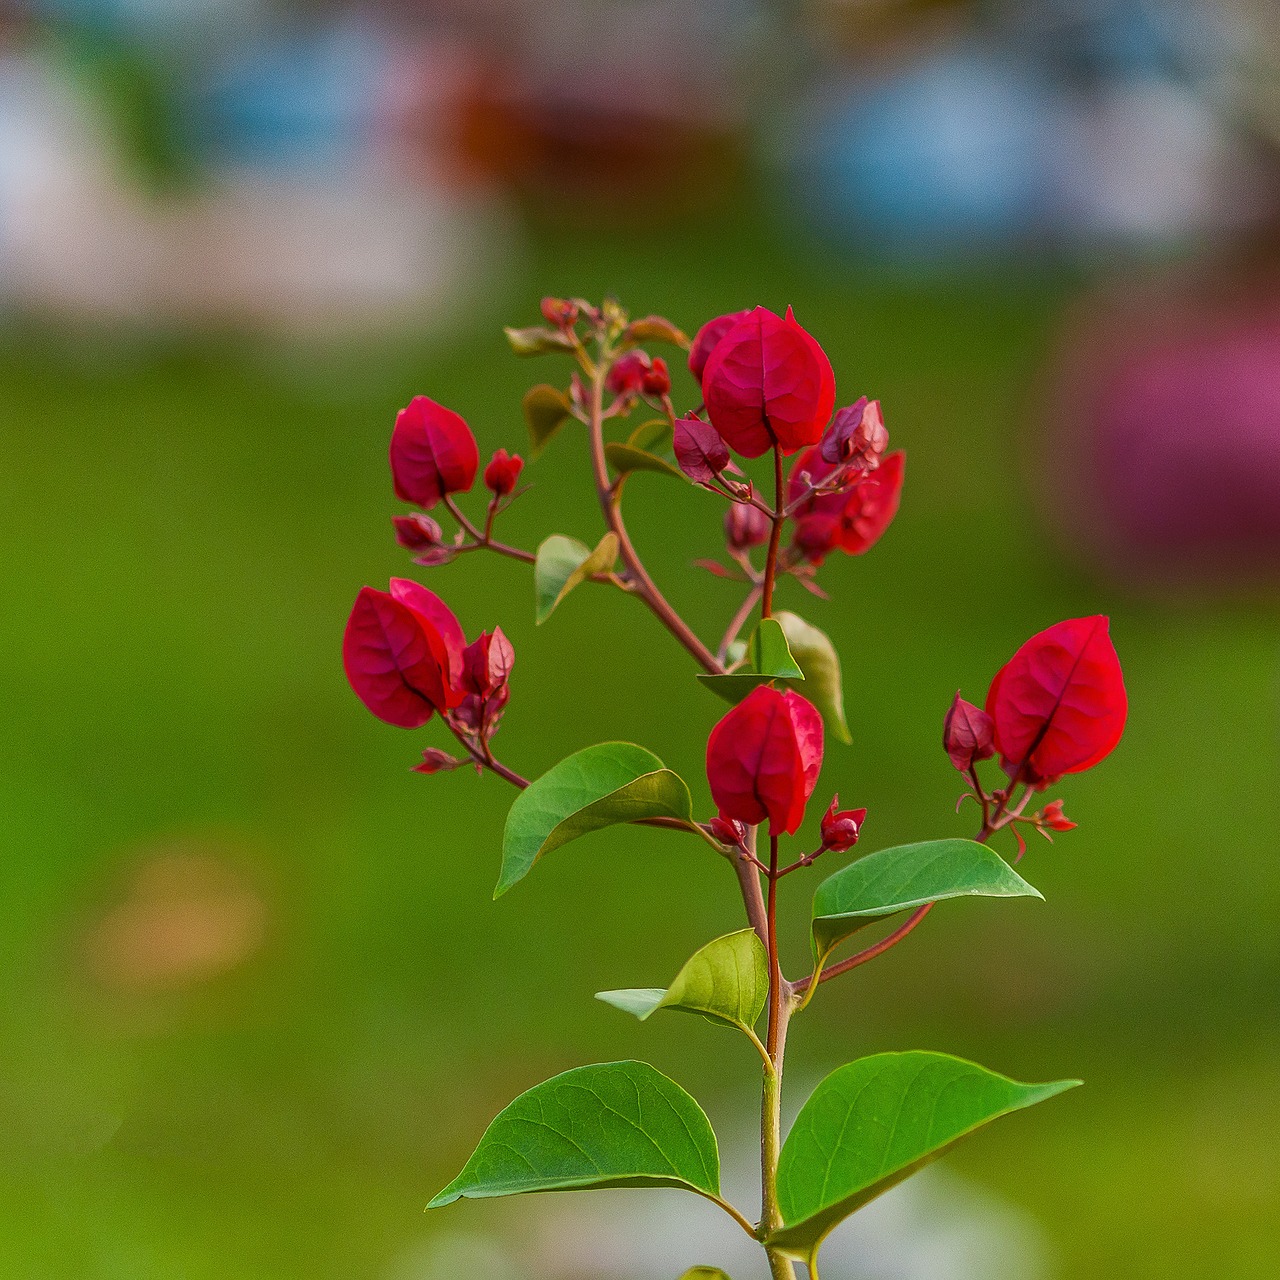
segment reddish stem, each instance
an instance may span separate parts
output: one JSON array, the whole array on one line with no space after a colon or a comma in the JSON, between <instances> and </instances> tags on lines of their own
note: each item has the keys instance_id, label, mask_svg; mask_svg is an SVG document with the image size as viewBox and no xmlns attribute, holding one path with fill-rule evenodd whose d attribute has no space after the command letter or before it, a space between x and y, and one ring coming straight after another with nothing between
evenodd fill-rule
<instances>
[{"instance_id":1,"label":"reddish stem","mask_svg":"<svg viewBox=\"0 0 1280 1280\"><path fill-rule=\"evenodd\" d=\"M777 570L778 558L783 522L783 467L781 449L775 441L774 448L775 498L774 509L771 515L772 525L766 561L762 593L762 618L772 617L773 593Z\"/></svg>"},{"instance_id":2,"label":"reddish stem","mask_svg":"<svg viewBox=\"0 0 1280 1280\"><path fill-rule=\"evenodd\" d=\"M782 977L780 967L777 933L776 902L778 873L778 837L771 833L768 878L767 900L768 952L770 969L769 1016L766 1046L769 1055L776 1065L782 1001Z\"/></svg>"}]
</instances>

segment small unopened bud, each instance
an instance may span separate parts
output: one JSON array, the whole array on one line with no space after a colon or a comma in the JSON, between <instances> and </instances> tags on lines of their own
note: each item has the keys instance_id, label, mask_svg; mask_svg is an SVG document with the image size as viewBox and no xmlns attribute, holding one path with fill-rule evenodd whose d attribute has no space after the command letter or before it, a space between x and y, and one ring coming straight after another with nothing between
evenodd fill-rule
<instances>
[{"instance_id":1,"label":"small unopened bud","mask_svg":"<svg viewBox=\"0 0 1280 1280\"><path fill-rule=\"evenodd\" d=\"M666 361L660 357L654 357L650 366L643 376L641 386L645 396L660 397L667 395L671 389L671 382L670 375Z\"/></svg>"},{"instance_id":2,"label":"small unopened bud","mask_svg":"<svg viewBox=\"0 0 1280 1280\"><path fill-rule=\"evenodd\" d=\"M801 517L797 522L792 543L805 560L819 566L837 544L839 537L840 521L838 516L818 513Z\"/></svg>"},{"instance_id":3,"label":"small unopened bud","mask_svg":"<svg viewBox=\"0 0 1280 1280\"><path fill-rule=\"evenodd\" d=\"M746 826L740 821L723 815L719 815L708 824L708 829L714 837L722 843L731 847L741 847L746 838Z\"/></svg>"},{"instance_id":4,"label":"small unopened bud","mask_svg":"<svg viewBox=\"0 0 1280 1280\"><path fill-rule=\"evenodd\" d=\"M548 323L562 330L571 329L579 318L579 307L574 301L551 297L543 297L540 306L541 313Z\"/></svg>"},{"instance_id":5,"label":"small unopened bud","mask_svg":"<svg viewBox=\"0 0 1280 1280\"><path fill-rule=\"evenodd\" d=\"M420 551L443 544L443 533L439 524L432 517L419 513L391 517L398 545L410 550Z\"/></svg>"},{"instance_id":6,"label":"small unopened bud","mask_svg":"<svg viewBox=\"0 0 1280 1280\"><path fill-rule=\"evenodd\" d=\"M968 702L958 692L944 718L943 745L955 768L963 773L968 772L976 762L989 758L994 754L994 726L990 716L982 709Z\"/></svg>"},{"instance_id":7,"label":"small unopened bud","mask_svg":"<svg viewBox=\"0 0 1280 1280\"><path fill-rule=\"evenodd\" d=\"M644 351L634 350L622 355L612 366L607 376L606 385L613 394L619 396L639 393L650 370L651 362L649 357Z\"/></svg>"},{"instance_id":8,"label":"small unopened bud","mask_svg":"<svg viewBox=\"0 0 1280 1280\"><path fill-rule=\"evenodd\" d=\"M862 825L868 809L864 808L843 811L838 809L838 795L836 795L821 822L821 835L823 848L837 852L849 849L857 843Z\"/></svg>"},{"instance_id":9,"label":"small unopened bud","mask_svg":"<svg viewBox=\"0 0 1280 1280\"><path fill-rule=\"evenodd\" d=\"M888 445L888 434L884 424L879 402L868 402L864 396L854 404L838 410L821 441L820 452L822 459L832 465L853 465L865 471L875 469Z\"/></svg>"},{"instance_id":10,"label":"small unopened bud","mask_svg":"<svg viewBox=\"0 0 1280 1280\"><path fill-rule=\"evenodd\" d=\"M727 545L732 551L743 551L765 543L770 536L772 524L768 516L757 507L749 503L735 503L725 512L724 527Z\"/></svg>"},{"instance_id":11,"label":"small unopened bud","mask_svg":"<svg viewBox=\"0 0 1280 1280\"><path fill-rule=\"evenodd\" d=\"M465 691L483 696L489 696L507 684L514 662L514 648L499 626L491 633L483 633L465 649L461 685Z\"/></svg>"},{"instance_id":12,"label":"small unopened bud","mask_svg":"<svg viewBox=\"0 0 1280 1280\"><path fill-rule=\"evenodd\" d=\"M429 748L423 751L423 759L421 763L413 767L413 771L428 775L452 770L458 767L462 762L451 755L447 752L437 748Z\"/></svg>"},{"instance_id":13,"label":"small unopened bud","mask_svg":"<svg viewBox=\"0 0 1280 1280\"><path fill-rule=\"evenodd\" d=\"M486 487L499 497L506 496L514 490L523 466L523 459L518 455L509 455L506 450L500 448L495 453L485 469L483 477Z\"/></svg>"}]
</instances>

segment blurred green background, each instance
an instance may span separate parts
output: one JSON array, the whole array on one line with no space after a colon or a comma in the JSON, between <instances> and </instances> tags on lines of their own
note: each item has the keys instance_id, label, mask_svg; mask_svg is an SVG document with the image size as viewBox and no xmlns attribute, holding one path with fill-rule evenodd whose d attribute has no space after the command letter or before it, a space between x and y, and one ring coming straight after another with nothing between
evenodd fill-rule
<instances>
[{"instance_id":1,"label":"blurred green background","mask_svg":"<svg viewBox=\"0 0 1280 1280\"><path fill-rule=\"evenodd\" d=\"M1280 1274L1280 944L1280 864L1275 857L1277 634L1274 599L1141 597L1087 575L1047 537L1028 497L1030 394L1058 315L1081 284L1065 273L984 272L933 288L795 251L773 220L742 212L665 231L536 232L524 264L454 331L307 354L226 337L101 341L26 327L7 337L0 366L0 532L6 552L1 742L0 1277L31 1278L377 1278L437 1229L504 1230L504 1202L421 1215L494 1112L521 1088L578 1063L639 1055L678 1077L727 1128L756 1071L751 1052L695 1019L639 1026L591 999L596 989L663 983L696 945L740 923L732 876L703 846L650 831L614 831L562 851L496 905L490 899L509 790L497 779L407 772L438 726L410 736L370 718L345 686L340 635L355 589L409 569L391 537L386 445L395 409L420 392L460 409L486 449L524 446L519 400L528 383L563 371L510 357L499 324L531 322L541 293L616 294L637 314L660 310L688 328L730 307L791 304L831 355L844 399L875 393L910 463L902 514L873 554L826 567L827 604L788 586L782 601L830 632L842 652L853 747L831 743L818 793L868 807L867 846L966 832L974 825L939 743L941 716L957 687L978 701L996 668L1029 633L1070 614L1108 611L1132 697L1129 730L1112 759L1059 789L1080 830L1032 848L1024 867L1047 903L956 903L880 963L828 987L794 1032L789 1066L797 1083L872 1049L926 1047L954 1051L1026 1080L1081 1074L1088 1087L957 1149L951 1167L1035 1215L1066 1277L1268 1277ZM537 630L526 568L472 557L428 574L471 633L500 622L519 655L499 753L530 776L583 744L620 736L657 750L709 808L700 752L721 706L695 682L689 660L637 604L602 590L581 590ZM720 548L720 503L705 493L641 475L627 490L632 532L661 584L704 636L717 636L737 602L736 588L688 568ZM583 445L567 430L526 474L536 485L507 518L507 537L528 545L555 531L594 541L599 527ZM788 881L789 964L804 964L805 891Z\"/></svg>"}]
</instances>

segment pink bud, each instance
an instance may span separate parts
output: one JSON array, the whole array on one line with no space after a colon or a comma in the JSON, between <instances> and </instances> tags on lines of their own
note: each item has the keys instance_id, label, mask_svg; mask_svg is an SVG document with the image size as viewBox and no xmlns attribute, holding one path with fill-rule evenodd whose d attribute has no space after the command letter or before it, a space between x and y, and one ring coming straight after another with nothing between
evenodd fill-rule
<instances>
[{"instance_id":1,"label":"pink bud","mask_svg":"<svg viewBox=\"0 0 1280 1280\"><path fill-rule=\"evenodd\" d=\"M443 543L443 535L440 525L429 516L418 512L392 518L396 539L399 545L409 550L420 551L439 546Z\"/></svg>"},{"instance_id":2,"label":"pink bud","mask_svg":"<svg viewBox=\"0 0 1280 1280\"><path fill-rule=\"evenodd\" d=\"M1039 820L1054 831L1063 832L1074 829L1079 825L1067 819L1063 811L1063 801L1059 799L1053 801L1046 805L1038 816Z\"/></svg>"},{"instance_id":3,"label":"pink bud","mask_svg":"<svg viewBox=\"0 0 1280 1280\"><path fill-rule=\"evenodd\" d=\"M514 648L499 626L491 633L484 633L467 647L464 653L461 685L463 689L470 693L487 696L506 685L514 663Z\"/></svg>"},{"instance_id":4,"label":"pink bud","mask_svg":"<svg viewBox=\"0 0 1280 1280\"><path fill-rule=\"evenodd\" d=\"M544 297L541 302L541 313L548 323L562 329L571 329L579 317L579 307L575 302L568 300L551 297Z\"/></svg>"},{"instance_id":5,"label":"pink bud","mask_svg":"<svg viewBox=\"0 0 1280 1280\"><path fill-rule=\"evenodd\" d=\"M853 847L858 841L861 826L865 820L867 809L838 810L838 794L833 798L830 808L823 817L821 823L821 833L823 849L839 852Z\"/></svg>"},{"instance_id":6,"label":"pink bud","mask_svg":"<svg viewBox=\"0 0 1280 1280\"><path fill-rule=\"evenodd\" d=\"M708 825L711 834L723 844L733 847L741 847L746 838L746 827L744 823L721 814L712 820Z\"/></svg>"},{"instance_id":7,"label":"pink bud","mask_svg":"<svg viewBox=\"0 0 1280 1280\"><path fill-rule=\"evenodd\" d=\"M951 706L945 715L943 745L956 769L962 772L968 772L976 762L989 758L994 754L994 728L992 719L984 710L968 702L957 692Z\"/></svg>"},{"instance_id":8,"label":"pink bud","mask_svg":"<svg viewBox=\"0 0 1280 1280\"><path fill-rule=\"evenodd\" d=\"M866 470L874 470L888 445L888 434L885 428L879 402L869 402L863 397L853 405L838 410L820 445L820 454L824 461L834 466L852 464Z\"/></svg>"},{"instance_id":9,"label":"pink bud","mask_svg":"<svg viewBox=\"0 0 1280 1280\"><path fill-rule=\"evenodd\" d=\"M815 565L821 565L827 555L839 543L840 521L838 517L819 513L803 516L797 522L792 542L804 559Z\"/></svg>"},{"instance_id":10,"label":"pink bud","mask_svg":"<svg viewBox=\"0 0 1280 1280\"><path fill-rule=\"evenodd\" d=\"M436 748L428 748L423 751L423 761L414 767L412 771L428 775L452 770L458 767L462 762L443 750Z\"/></svg>"},{"instance_id":11,"label":"pink bud","mask_svg":"<svg viewBox=\"0 0 1280 1280\"><path fill-rule=\"evenodd\" d=\"M749 503L735 503L725 512L724 525L727 545L734 551L743 551L766 542L771 534L772 523L768 516L757 507Z\"/></svg>"}]
</instances>

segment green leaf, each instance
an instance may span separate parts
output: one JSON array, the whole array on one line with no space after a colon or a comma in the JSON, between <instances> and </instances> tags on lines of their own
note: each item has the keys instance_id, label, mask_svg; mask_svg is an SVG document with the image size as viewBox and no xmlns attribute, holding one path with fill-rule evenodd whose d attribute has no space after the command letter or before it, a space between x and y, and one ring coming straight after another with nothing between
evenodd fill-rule
<instances>
[{"instance_id":1,"label":"green leaf","mask_svg":"<svg viewBox=\"0 0 1280 1280\"><path fill-rule=\"evenodd\" d=\"M805 686L801 691L819 710L830 731L843 743L849 744L853 741L845 718L840 661L834 646L826 634L797 615L787 611L780 611L775 616L785 635L789 650L803 673Z\"/></svg>"},{"instance_id":2,"label":"green leaf","mask_svg":"<svg viewBox=\"0 0 1280 1280\"><path fill-rule=\"evenodd\" d=\"M552 1078L519 1096L492 1121L461 1173L428 1204L431 1209L464 1198L487 1198L532 1192L630 1186L675 1186L713 1198L719 1194L719 1156L715 1137L705 1113L688 1093L647 1063L628 1061L579 1067Z\"/></svg>"},{"instance_id":3,"label":"green leaf","mask_svg":"<svg viewBox=\"0 0 1280 1280\"><path fill-rule=\"evenodd\" d=\"M547 384L538 384L528 390L523 397L522 406L531 441L531 458L538 457L546 445L572 413L571 402L561 390Z\"/></svg>"},{"instance_id":4,"label":"green leaf","mask_svg":"<svg viewBox=\"0 0 1280 1280\"><path fill-rule=\"evenodd\" d=\"M606 458L611 466L620 474L625 474L635 471L649 471L672 476L684 480L684 475L675 465L656 455L627 443L609 442L604 447Z\"/></svg>"},{"instance_id":5,"label":"green leaf","mask_svg":"<svg viewBox=\"0 0 1280 1280\"><path fill-rule=\"evenodd\" d=\"M532 356L560 352L570 352L574 350L574 342L568 335L558 330L540 326L524 328L505 327L504 332L513 352L519 356Z\"/></svg>"},{"instance_id":6,"label":"green leaf","mask_svg":"<svg viewBox=\"0 0 1280 1280\"><path fill-rule=\"evenodd\" d=\"M769 966L767 954L754 929L744 929L716 939L699 950L688 960L668 989L629 989L601 992L595 997L644 1021L660 1007L696 1014L719 1024L734 1027L749 1033L758 1020L768 998Z\"/></svg>"},{"instance_id":7,"label":"green leaf","mask_svg":"<svg viewBox=\"0 0 1280 1280\"><path fill-rule=\"evenodd\" d=\"M1042 1101L1081 1083L1073 1080L1024 1085L952 1056L925 1052L876 1054L836 1070L822 1082L802 1108L783 1146L778 1167L778 1196L784 1225L769 1236L767 1243L811 1264L823 1239L840 1221L944 1152L960 1138L999 1117Z\"/></svg>"},{"instance_id":8,"label":"green leaf","mask_svg":"<svg viewBox=\"0 0 1280 1280\"><path fill-rule=\"evenodd\" d=\"M935 901L964 896L1042 898L1041 894L986 845L963 839L944 839L883 849L860 858L823 881L816 890L813 903L813 935L816 952L824 957L839 943L873 921Z\"/></svg>"},{"instance_id":9,"label":"green leaf","mask_svg":"<svg viewBox=\"0 0 1280 1280\"><path fill-rule=\"evenodd\" d=\"M695 1266L682 1275L681 1280L730 1280L726 1272L718 1268L707 1266Z\"/></svg>"},{"instance_id":10,"label":"green leaf","mask_svg":"<svg viewBox=\"0 0 1280 1280\"><path fill-rule=\"evenodd\" d=\"M667 418L662 417L648 420L636 428L628 437L627 444L641 450L660 453L670 449L672 440L672 426Z\"/></svg>"},{"instance_id":11,"label":"green leaf","mask_svg":"<svg viewBox=\"0 0 1280 1280\"><path fill-rule=\"evenodd\" d=\"M615 742L591 746L559 762L520 793L508 814L503 839L502 866L495 899L524 877L541 856L581 836L612 825L659 817L673 818L692 824L691 798L685 782L648 751L634 744Z\"/></svg>"},{"instance_id":12,"label":"green leaf","mask_svg":"<svg viewBox=\"0 0 1280 1280\"><path fill-rule=\"evenodd\" d=\"M774 618L762 619L748 643L746 651L747 669L724 675L699 674L697 678L720 697L735 704L747 696L760 684L777 682L780 686L796 688L805 684L803 673L791 652L781 624Z\"/></svg>"},{"instance_id":13,"label":"green leaf","mask_svg":"<svg viewBox=\"0 0 1280 1280\"><path fill-rule=\"evenodd\" d=\"M544 622L572 589L595 574L610 572L616 562L618 551L618 537L611 531L606 533L593 551L577 540L563 535L551 535L540 544L537 551L534 570L537 624Z\"/></svg>"}]
</instances>

